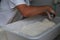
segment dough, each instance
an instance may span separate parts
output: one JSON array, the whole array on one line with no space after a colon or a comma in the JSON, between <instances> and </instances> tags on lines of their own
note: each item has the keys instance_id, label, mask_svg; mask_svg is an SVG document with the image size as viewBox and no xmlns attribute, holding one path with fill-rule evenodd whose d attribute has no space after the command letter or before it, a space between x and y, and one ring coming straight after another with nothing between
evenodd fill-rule
<instances>
[{"instance_id":1,"label":"dough","mask_svg":"<svg viewBox=\"0 0 60 40\"><path fill-rule=\"evenodd\" d=\"M37 22L23 27L21 31L21 32L30 36L36 36L40 34L49 28L54 26L56 24L54 22L47 20L49 19L45 19L41 22Z\"/></svg>"}]
</instances>

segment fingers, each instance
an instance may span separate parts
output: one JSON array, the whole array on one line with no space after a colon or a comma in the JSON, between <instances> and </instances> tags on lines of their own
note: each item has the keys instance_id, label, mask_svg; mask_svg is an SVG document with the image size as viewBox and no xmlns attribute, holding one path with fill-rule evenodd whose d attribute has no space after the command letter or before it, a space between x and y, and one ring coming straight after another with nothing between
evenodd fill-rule
<instances>
[{"instance_id":1,"label":"fingers","mask_svg":"<svg viewBox=\"0 0 60 40\"><path fill-rule=\"evenodd\" d=\"M51 20L52 20L52 17L51 17L49 12L47 12L48 19Z\"/></svg>"},{"instance_id":2,"label":"fingers","mask_svg":"<svg viewBox=\"0 0 60 40\"><path fill-rule=\"evenodd\" d=\"M48 11L48 12L54 14L56 17L56 13L51 6L50 8L49 6Z\"/></svg>"},{"instance_id":3,"label":"fingers","mask_svg":"<svg viewBox=\"0 0 60 40\"><path fill-rule=\"evenodd\" d=\"M53 20L55 18L55 14L48 12L47 13L48 19Z\"/></svg>"}]
</instances>

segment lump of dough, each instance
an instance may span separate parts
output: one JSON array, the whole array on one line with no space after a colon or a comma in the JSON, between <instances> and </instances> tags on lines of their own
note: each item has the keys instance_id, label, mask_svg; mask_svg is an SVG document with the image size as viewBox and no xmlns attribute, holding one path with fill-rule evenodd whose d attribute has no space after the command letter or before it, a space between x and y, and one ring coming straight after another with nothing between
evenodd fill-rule
<instances>
[{"instance_id":1,"label":"lump of dough","mask_svg":"<svg viewBox=\"0 0 60 40\"><path fill-rule=\"evenodd\" d=\"M37 22L23 27L21 31L22 33L32 36L36 36L43 32L49 28L54 26L55 24L55 23L48 20L49 19L45 19L41 22Z\"/></svg>"}]
</instances>

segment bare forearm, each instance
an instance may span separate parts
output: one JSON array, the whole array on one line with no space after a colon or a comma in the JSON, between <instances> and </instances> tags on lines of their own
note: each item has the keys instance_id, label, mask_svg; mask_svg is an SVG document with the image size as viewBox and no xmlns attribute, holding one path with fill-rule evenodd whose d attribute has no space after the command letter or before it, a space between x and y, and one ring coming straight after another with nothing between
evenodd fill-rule
<instances>
[{"instance_id":1,"label":"bare forearm","mask_svg":"<svg viewBox=\"0 0 60 40\"><path fill-rule=\"evenodd\" d=\"M20 5L16 7L23 15L23 16L28 17L40 14L46 11L48 8L47 6L30 6L24 5Z\"/></svg>"}]
</instances>

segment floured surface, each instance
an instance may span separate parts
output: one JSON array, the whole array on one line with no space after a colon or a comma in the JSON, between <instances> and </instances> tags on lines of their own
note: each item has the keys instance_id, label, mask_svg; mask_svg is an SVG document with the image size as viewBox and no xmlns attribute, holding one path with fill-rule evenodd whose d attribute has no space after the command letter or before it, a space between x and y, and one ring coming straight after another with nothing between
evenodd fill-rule
<instances>
[{"instance_id":1,"label":"floured surface","mask_svg":"<svg viewBox=\"0 0 60 40\"><path fill-rule=\"evenodd\" d=\"M53 23L52 21L50 21L47 18L43 18L43 17L35 17L30 19L30 18L25 20L21 20L21 21L19 21L6 25L4 27L1 27L6 30L15 33L15 34L19 34L20 35L20 34L22 35L21 33L23 33L24 35L26 34L30 36L36 36L36 35L42 34L44 31L47 31L47 29L54 27L54 25L57 25L55 24L57 21L56 22L54 21ZM57 18L55 19L56 20ZM55 23L54 22L55 22Z\"/></svg>"},{"instance_id":2,"label":"floured surface","mask_svg":"<svg viewBox=\"0 0 60 40\"><path fill-rule=\"evenodd\" d=\"M56 24L54 22L47 20L49 19L45 19L41 22L37 22L23 27L20 31L25 34L32 36L36 36L43 32L49 28L54 26Z\"/></svg>"}]
</instances>

